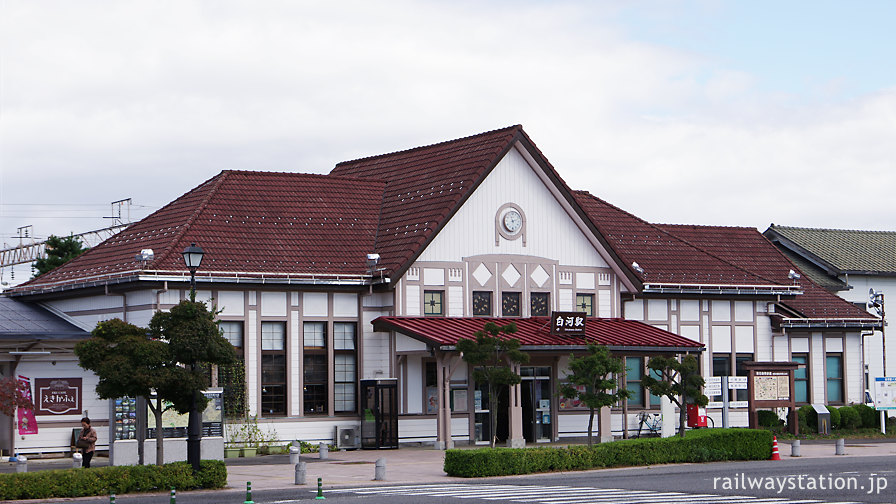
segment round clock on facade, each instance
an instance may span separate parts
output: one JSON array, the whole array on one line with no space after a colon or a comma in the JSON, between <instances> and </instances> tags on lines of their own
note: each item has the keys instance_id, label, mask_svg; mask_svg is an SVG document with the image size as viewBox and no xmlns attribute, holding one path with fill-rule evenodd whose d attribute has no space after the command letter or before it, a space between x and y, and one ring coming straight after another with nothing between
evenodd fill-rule
<instances>
[{"instance_id":1,"label":"round clock on facade","mask_svg":"<svg viewBox=\"0 0 896 504\"><path fill-rule=\"evenodd\" d=\"M521 229L522 225L522 217L518 211L513 208L504 214L503 219L503 225L506 230L511 233L516 233Z\"/></svg>"}]
</instances>

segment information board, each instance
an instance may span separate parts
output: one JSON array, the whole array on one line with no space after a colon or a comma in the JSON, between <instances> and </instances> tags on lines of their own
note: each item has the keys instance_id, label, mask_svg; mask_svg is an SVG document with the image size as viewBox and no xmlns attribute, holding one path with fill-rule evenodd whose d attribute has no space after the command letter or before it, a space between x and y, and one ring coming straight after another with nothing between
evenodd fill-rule
<instances>
[{"instance_id":1,"label":"information board","mask_svg":"<svg viewBox=\"0 0 896 504\"><path fill-rule=\"evenodd\" d=\"M875 409L880 410L896 410L896 377L875 377Z\"/></svg>"},{"instance_id":2,"label":"information board","mask_svg":"<svg viewBox=\"0 0 896 504\"><path fill-rule=\"evenodd\" d=\"M753 378L754 398L758 401L762 401L789 400L789 396L790 384L788 375L772 374L759 374L763 372L757 372Z\"/></svg>"}]
</instances>

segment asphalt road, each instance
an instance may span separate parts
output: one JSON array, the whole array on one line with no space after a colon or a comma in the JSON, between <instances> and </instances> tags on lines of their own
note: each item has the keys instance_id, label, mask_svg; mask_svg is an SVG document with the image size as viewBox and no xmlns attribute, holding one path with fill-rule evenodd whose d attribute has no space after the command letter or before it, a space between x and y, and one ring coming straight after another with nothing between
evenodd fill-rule
<instances>
[{"instance_id":1,"label":"asphalt road","mask_svg":"<svg viewBox=\"0 0 896 504\"><path fill-rule=\"evenodd\" d=\"M461 482L384 486L325 491L325 500L334 503L376 504L445 503L527 502L551 504L618 503L646 504L663 503L670 504L689 503L778 504L823 502L896 503L896 460L891 456L876 457L824 458L782 461L734 462L676 465L478 479ZM315 501L316 493L313 485L282 490L257 491L252 494L253 503L265 504ZM247 496L244 490L181 492L175 499L181 504L218 503L244 503ZM171 502L169 493L118 496L115 502L125 504L159 504ZM58 500L62 502L108 503L109 497Z\"/></svg>"}]
</instances>

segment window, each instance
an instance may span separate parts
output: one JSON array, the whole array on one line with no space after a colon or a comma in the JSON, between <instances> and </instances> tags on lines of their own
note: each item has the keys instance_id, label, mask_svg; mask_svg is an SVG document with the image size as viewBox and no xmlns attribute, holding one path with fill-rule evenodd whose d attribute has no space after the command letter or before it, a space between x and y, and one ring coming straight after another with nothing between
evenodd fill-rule
<instances>
[{"instance_id":1,"label":"window","mask_svg":"<svg viewBox=\"0 0 896 504\"><path fill-rule=\"evenodd\" d=\"M643 407L644 403L644 392L641 382L644 371L642 357L625 357L626 373L626 389L629 393L628 401L629 405L637 407Z\"/></svg>"},{"instance_id":2,"label":"window","mask_svg":"<svg viewBox=\"0 0 896 504\"><path fill-rule=\"evenodd\" d=\"M549 293L543 292L535 292L530 294L530 316L549 316Z\"/></svg>"},{"instance_id":3,"label":"window","mask_svg":"<svg viewBox=\"0 0 896 504\"><path fill-rule=\"evenodd\" d=\"M792 354L791 361L804 365L794 370L794 400L798 403L809 403L809 381L808 358L808 354Z\"/></svg>"},{"instance_id":4,"label":"window","mask_svg":"<svg viewBox=\"0 0 896 504\"><path fill-rule=\"evenodd\" d=\"M444 313L443 306L443 299L444 291L428 291L424 291L424 315L432 316L435 315L441 315Z\"/></svg>"},{"instance_id":5,"label":"window","mask_svg":"<svg viewBox=\"0 0 896 504\"><path fill-rule=\"evenodd\" d=\"M519 317L521 313L520 306L520 302L521 294L518 292L506 292L502 294L502 316L507 317Z\"/></svg>"},{"instance_id":6,"label":"window","mask_svg":"<svg viewBox=\"0 0 896 504\"><path fill-rule=\"evenodd\" d=\"M224 338L228 340L235 349L243 349L243 322L227 321L220 321L218 324ZM242 352L236 352L241 356Z\"/></svg>"},{"instance_id":7,"label":"window","mask_svg":"<svg viewBox=\"0 0 896 504\"><path fill-rule=\"evenodd\" d=\"M649 402L650 406L659 406L661 403L661 396L654 395L648 391L649 398ZM657 370L647 368L651 377L658 380L662 379L662 372Z\"/></svg>"},{"instance_id":8,"label":"window","mask_svg":"<svg viewBox=\"0 0 896 504\"><path fill-rule=\"evenodd\" d=\"M735 375L747 377L749 373L743 365L743 362L752 361L754 357L753 354L736 354L736 364ZM742 401L749 401L749 390L745 389L736 389L733 400Z\"/></svg>"},{"instance_id":9,"label":"window","mask_svg":"<svg viewBox=\"0 0 896 504\"><path fill-rule=\"evenodd\" d=\"M731 376L731 367L730 354L726 353L713 354L712 369L712 376L716 377ZM722 401L722 395L710 397L710 401ZM729 400L731 399L729 395Z\"/></svg>"},{"instance_id":10,"label":"window","mask_svg":"<svg viewBox=\"0 0 896 504\"><path fill-rule=\"evenodd\" d=\"M437 386L438 380L436 361L424 361L424 412L427 414L436 414L438 411L438 390Z\"/></svg>"},{"instance_id":11,"label":"window","mask_svg":"<svg viewBox=\"0 0 896 504\"><path fill-rule=\"evenodd\" d=\"M335 402L334 407L336 412L356 412L356 347L355 343L356 337L356 323L350 322L334 322L334 398Z\"/></svg>"},{"instance_id":12,"label":"window","mask_svg":"<svg viewBox=\"0 0 896 504\"><path fill-rule=\"evenodd\" d=\"M305 322L303 328L304 353L303 364L303 409L305 414L328 414L327 399L327 385L328 377L326 344L327 336L327 322Z\"/></svg>"},{"instance_id":13,"label":"window","mask_svg":"<svg viewBox=\"0 0 896 504\"><path fill-rule=\"evenodd\" d=\"M836 354L826 354L826 371L827 403L844 403L843 382L843 361L842 354L838 353Z\"/></svg>"},{"instance_id":14,"label":"window","mask_svg":"<svg viewBox=\"0 0 896 504\"><path fill-rule=\"evenodd\" d=\"M472 303L473 313L474 316L492 316L491 301L492 292L477 291L473 293Z\"/></svg>"},{"instance_id":15,"label":"window","mask_svg":"<svg viewBox=\"0 0 896 504\"><path fill-rule=\"evenodd\" d=\"M587 316L593 316L593 306L594 294L576 294L576 303L575 307L576 311L585 312Z\"/></svg>"},{"instance_id":16,"label":"window","mask_svg":"<svg viewBox=\"0 0 896 504\"><path fill-rule=\"evenodd\" d=\"M262 345L261 362L261 409L264 415L274 416L286 414L286 354L285 350L286 332L286 324L282 322L261 322L261 341Z\"/></svg>"}]
</instances>

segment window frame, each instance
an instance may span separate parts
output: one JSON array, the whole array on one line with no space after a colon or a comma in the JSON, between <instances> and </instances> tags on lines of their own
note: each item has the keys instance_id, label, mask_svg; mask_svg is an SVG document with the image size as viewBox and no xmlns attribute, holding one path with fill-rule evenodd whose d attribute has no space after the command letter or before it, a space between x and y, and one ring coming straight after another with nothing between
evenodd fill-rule
<instances>
[{"instance_id":1,"label":"window frame","mask_svg":"<svg viewBox=\"0 0 896 504\"><path fill-rule=\"evenodd\" d=\"M798 404L811 404L811 379L809 354L805 352L800 353L791 353L791 361L796 362L803 365L802 369L798 367L794 372L794 401ZM805 387L805 394L806 400L802 401L796 400L801 386ZM805 373L805 377L800 377L799 374L801 372ZM801 363L798 359L804 359Z\"/></svg>"},{"instance_id":2,"label":"window frame","mask_svg":"<svg viewBox=\"0 0 896 504\"><path fill-rule=\"evenodd\" d=\"M587 317L594 317L594 303L595 295L592 293L576 293L576 298L575 311L585 312ZM589 300L586 307L585 300Z\"/></svg>"},{"instance_id":3,"label":"window frame","mask_svg":"<svg viewBox=\"0 0 896 504\"><path fill-rule=\"evenodd\" d=\"M259 400L262 415L268 417L282 417L288 415L288 366L286 348L288 338L286 321L261 321L261 350L259 358L260 363ZM274 326L281 327L282 342L278 345L266 347L266 341L275 341L264 337L268 333L265 328ZM271 373L278 372L274 367L280 368L282 363L282 381L269 381ZM278 393L266 392L268 388L272 389L276 388L282 391ZM273 409L277 404L282 404L282 408ZM269 370L265 369L270 366Z\"/></svg>"},{"instance_id":4,"label":"window frame","mask_svg":"<svg viewBox=\"0 0 896 504\"><path fill-rule=\"evenodd\" d=\"M445 307L444 303L445 297L445 290L424 290L423 295L423 316L444 316L445 312ZM438 300L438 311L431 311L435 306L435 298L437 294Z\"/></svg>"},{"instance_id":5,"label":"window frame","mask_svg":"<svg viewBox=\"0 0 896 504\"><path fill-rule=\"evenodd\" d=\"M357 413L358 407L358 361L357 356L358 326L357 322L337 321L333 321L333 352L334 356L333 365L333 378L334 388L333 392L334 408L334 414ZM352 376L350 380L340 380L337 374L339 370L337 361L342 359L349 358L352 368L351 370ZM337 327L348 327L352 327L351 339L351 348L340 348L336 341L344 341L344 338L337 339L337 335L344 334L337 331ZM340 407L340 403L344 405L346 401L343 397L342 401L337 397L338 389L346 387L350 385L352 389L352 409L347 409Z\"/></svg>"},{"instance_id":6,"label":"window frame","mask_svg":"<svg viewBox=\"0 0 896 504\"><path fill-rule=\"evenodd\" d=\"M328 351L328 321L311 321L303 321L303 330L302 377L303 381L302 398L302 416L320 416L329 414L329 392L328 388L330 371ZM317 343L317 331L309 333L308 327L322 327L323 344L310 346L306 343ZM324 370L320 379L321 372L317 368L322 358ZM309 341L308 334L315 337ZM319 397L324 399L321 405ZM315 388L309 391L309 386Z\"/></svg>"},{"instance_id":7,"label":"window frame","mask_svg":"<svg viewBox=\"0 0 896 504\"><path fill-rule=\"evenodd\" d=\"M827 352L825 355L825 398L827 404L846 404L845 376L844 357L842 352ZM832 400L830 396L830 389L832 382L838 383L838 392L840 396L838 400ZM839 376L832 377L830 374L831 372L830 359L837 359L838 363L837 369Z\"/></svg>"}]
</instances>

